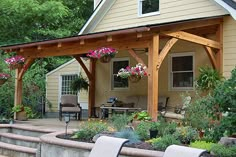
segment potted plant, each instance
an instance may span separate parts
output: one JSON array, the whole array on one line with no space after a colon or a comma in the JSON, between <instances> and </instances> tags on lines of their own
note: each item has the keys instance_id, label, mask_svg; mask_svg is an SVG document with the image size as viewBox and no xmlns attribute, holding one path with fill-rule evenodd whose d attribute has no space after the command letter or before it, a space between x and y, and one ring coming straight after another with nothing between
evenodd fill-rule
<instances>
[{"instance_id":1,"label":"potted plant","mask_svg":"<svg viewBox=\"0 0 236 157\"><path fill-rule=\"evenodd\" d=\"M86 79L82 77L82 75L79 76L79 77L74 80L71 84L71 87L73 91L79 91L83 90L88 91L89 84L87 80Z\"/></svg>"},{"instance_id":2,"label":"potted plant","mask_svg":"<svg viewBox=\"0 0 236 157\"><path fill-rule=\"evenodd\" d=\"M125 68L120 69L117 75L118 76L122 78L129 78L130 81L134 83L138 82L143 76L147 76L146 67L147 66L144 66L140 63L139 63L134 67L130 67L128 66Z\"/></svg>"},{"instance_id":3,"label":"potted plant","mask_svg":"<svg viewBox=\"0 0 236 157\"><path fill-rule=\"evenodd\" d=\"M158 133L158 127L160 126L160 122L153 122L155 121L151 122L149 131L150 133L150 139L155 138L157 137Z\"/></svg>"},{"instance_id":4,"label":"potted plant","mask_svg":"<svg viewBox=\"0 0 236 157\"><path fill-rule=\"evenodd\" d=\"M100 48L96 50L90 50L88 54L87 55L88 57L100 59L100 60L102 63L106 63L110 62L111 58L114 58L117 52L117 50L113 48L105 47L101 47L103 48Z\"/></svg>"},{"instance_id":5,"label":"potted plant","mask_svg":"<svg viewBox=\"0 0 236 157\"><path fill-rule=\"evenodd\" d=\"M23 67L23 66L25 59L24 57L20 56L15 56L5 59L5 61L9 66L11 70L12 70Z\"/></svg>"},{"instance_id":6,"label":"potted plant","mask_svg":"<svg viewBox=\"0 0 236 157\"><path fill-rule=\"evenodd\" d=\"M34 115L31 108L27 106L25 106L21 104L19 105L17 105L12 108L12 112L17 114L16 115L17 120L19 120L24 121L29 119L27 118L33 118L34 116Z\"/></svg>"},{"instance_id":7,"label":"potted plant","mask_svg":"<svg viewBox=\"0 0 236 157\"><path fill-rule=\"evenodd\" d=\"M10 77L10 75L5 73L0 73L0 85L3 85Z\"/></svg>"}]
</instances>

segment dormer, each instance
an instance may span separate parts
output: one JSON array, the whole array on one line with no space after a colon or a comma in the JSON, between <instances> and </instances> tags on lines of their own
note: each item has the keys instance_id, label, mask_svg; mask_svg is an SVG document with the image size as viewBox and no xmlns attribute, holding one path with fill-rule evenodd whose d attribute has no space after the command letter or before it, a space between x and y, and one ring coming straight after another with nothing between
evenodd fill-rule
<instances>
[{"instance_id":1,"label":"dormer","mask_svg":"<svg viewBox=\"0 0 236 157\"><path fill-rule=\"evenodd\" d=\"M151 16L160 14L159 5L159 0L138 0L138 16L140 17Z\"/></svg>"}]
</instances>

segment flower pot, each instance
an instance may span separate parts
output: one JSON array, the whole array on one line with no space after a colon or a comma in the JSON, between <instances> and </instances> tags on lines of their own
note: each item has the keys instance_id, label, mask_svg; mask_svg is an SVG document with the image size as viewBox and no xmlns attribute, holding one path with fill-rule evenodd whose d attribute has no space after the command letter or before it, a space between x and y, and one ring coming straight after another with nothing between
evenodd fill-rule
<instances>
[{"instance_id":1,"label":"flower pot","mask_svg":"<svg viewBox=\"0 0 236 157\"><path fill-rule=\"evenodd\" d=\"M18 69L23 67L23 64L10 64L9 66L10 70L13 70Z\"/></svg>"},{"instance_id":2,"label":"flower pot","mask_svg":"<svg viewBox=\"0 0 236 157\"><path fill-rule=\"evenodd\" d=\"M111 60L111 56L104 56L100 58L100 62L105 63L109 63Z\"/></svg>"},{"instance_id":3,"label":"flower pot","mask_svg":"<svg viewBox=\"0 0 236 157\"><path fill-rule=\"evenodd\" d=\"M16 115L16 119L22 121L26 121L27 120L27 116L25 111L19 111L21 112L17 112Z\"/></svg>"},{"instance_id":4,"label":"flower pot","mask_svg":"<svg viewBox=\"0 0 236 157\"><path fill-rule=\"evenodd\" d=\"M6 81L6 79L0 79L0 86L4 84Z\"/></svg>"},{"instance_id":5,"label":"flower pot","mask_svg":"<svg viewBox=\"0 0 236 157\"><path fill-rule=\"evenodd\" d=\"M129 76L129 78L130 82L135 83L139 82L139 81L141 78L141 76L136 75L133 75Z\"/></svg>"},{"instance_id":6,"label":"flower pot","mask_svg":"<svg viewBox=\"0 0 236 157\"><path fill-rule=\"evenodd\" d=\"M158 134L158 130L149 130L150 134L150 139L155 138L156 138Z\"/></svg>"}]
</instances>

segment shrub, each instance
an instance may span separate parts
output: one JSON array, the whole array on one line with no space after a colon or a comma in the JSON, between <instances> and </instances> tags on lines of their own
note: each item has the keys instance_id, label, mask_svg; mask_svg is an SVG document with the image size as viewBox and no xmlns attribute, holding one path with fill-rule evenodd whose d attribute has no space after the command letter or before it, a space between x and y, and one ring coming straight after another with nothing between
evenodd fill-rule
<instances>
[{"instance_id":1,"label":"shrub","mask_svg":"<svg viewBox=\"0 0 236 157\"><path fill-rule=\"evenodd\" d=\"M176 139L176 137L172 135L166 135L160 138L158 138L159 140L153 142L152 144L155 150L158 150L163 151L169 146L174 144L179 145L180 143L180 141Z\"/></svg>"},{"instance_id":2,"label":"shrub","mask_svg":"<svg viewBox=\"0 0 236 157\"><path fill-rule=\"evenodd\" d=\"M142 112L137 112L133 114L133 119L140 120L140 121L145 120L151 120L152 119L148 113L147 111L140 111Z\"/></svg>"},{"instance_id":3,"label":"shrub","mask_svg":"<svg viewBox=\"0 0 236 157\"><path fill-rule=\"evenodd\" d=\"M210 151L214 143L210 142L202 141L194 141L196 142L191 142L190 145L190 147L202 149L204 149L208 151Z\"/></svg>"},{"instance_id":4,"label":"shrub","mask_svg":"<svg viewBox=\"0 0 236 157\"><path fill-rule=\"evenodd\" d=\"M194 140L196 140L198 137L198 132L196 130L189 126L185 126L187 127L181 127L177 128L175 134L174 134L182 143L187 144Z\"/></svg>"},{"instance_id":5,"label":"shrub","mask_svg":"<svg viewBox=\"0 0 236 157\"><path fill-rule=\"evenodd\" d=\"M111 118L110 120L112 124L117 131L120 131L124 129L129 122L129 117L125 114L114 114Z\"/></svg>"},{"instance_id":6,"label":"shrub","mask_svg":"<svg viewBox=\"0 0 236 157\"><path fill-rule=\"evenodd\" d=\"M159 129L159 132L160 136L169 135L167 134L172 134L176 131L177 125L177 123L176 122L172 122L168 123L163 121L160 121L160 125L158 131Z\"/></svg>"},{"instance_id":7,"label":"shrub","mask_svg":"<svg viewBox=\"0 0 236 157\"><path fill-rule=\"evenodd\" d=\"M137 125L137 126L135 130L135 132L139 135L140 139L145 140L149 139L149 134L150 122L142 121Z\"/></svg>"},{"instance_id":8,"label":"shrub","mask_svg":"<svg viewBox=\"0 0 236 157\"><path fill-rule=\"evenodd\" d=\"M236 155L236 145L230 146L229 147L219 144L214 144L211 149L211 150L214 154L215 155L221 157L235 157Z\"/></svg>"},{"instance_id":9,"label":"shrub","mask_svg":"<svg viewBox=\"0 0 236 157\"><path fill-rule=\"evenodd\" d=\"M90 141L92 141L92 139L95 135L103 132L108 130L108 125L104 123L100 122L88 122L81 124L80 128L82 128L79 131L75 132L73 138L77 138L81 140Z\"/></svg>"},{"instance_id":10,"label":"shrub","mask_svg":"<svg viewBox=\"0 0 236 157\"><path fill-rule=\"evenodd\" d=\"M115 135L115 137L129 139L129 142L126 144L132 144L139 143L140 142L139 137L133 130L127 129L125 129L119 132L116 132Z\"/></svg>"}]
</instances>

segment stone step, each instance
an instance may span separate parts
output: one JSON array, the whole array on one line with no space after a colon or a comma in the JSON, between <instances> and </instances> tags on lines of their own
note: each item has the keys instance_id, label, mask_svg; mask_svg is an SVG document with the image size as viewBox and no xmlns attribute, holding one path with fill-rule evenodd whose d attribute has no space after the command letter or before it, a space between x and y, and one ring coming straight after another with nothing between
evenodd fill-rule
<instances>
[{"instance_id":1,"label":"stone step","mask_svg":"<svg viewBox=\"0 0 236 157\"><path fill-rule=\"evenodd\" d=\"M0 142L0 153L1 155L5 155L9 157L36 157L37 149L33 148L32 148L21 146L11 144L2 142Z\"/></svg>"},{"instance_id":2,"label":"stone step","mask_svg":"<svg viewBox=\"0 0 236 157\"><path fill-rule=\"evenodd\" d=\"M0 133L0 141L3 142L16 145L28 147L33 148L37 148L40 142L40 139L37 137L33 137L16 134L10 133Z\"/></svg>"}]
</instances>

